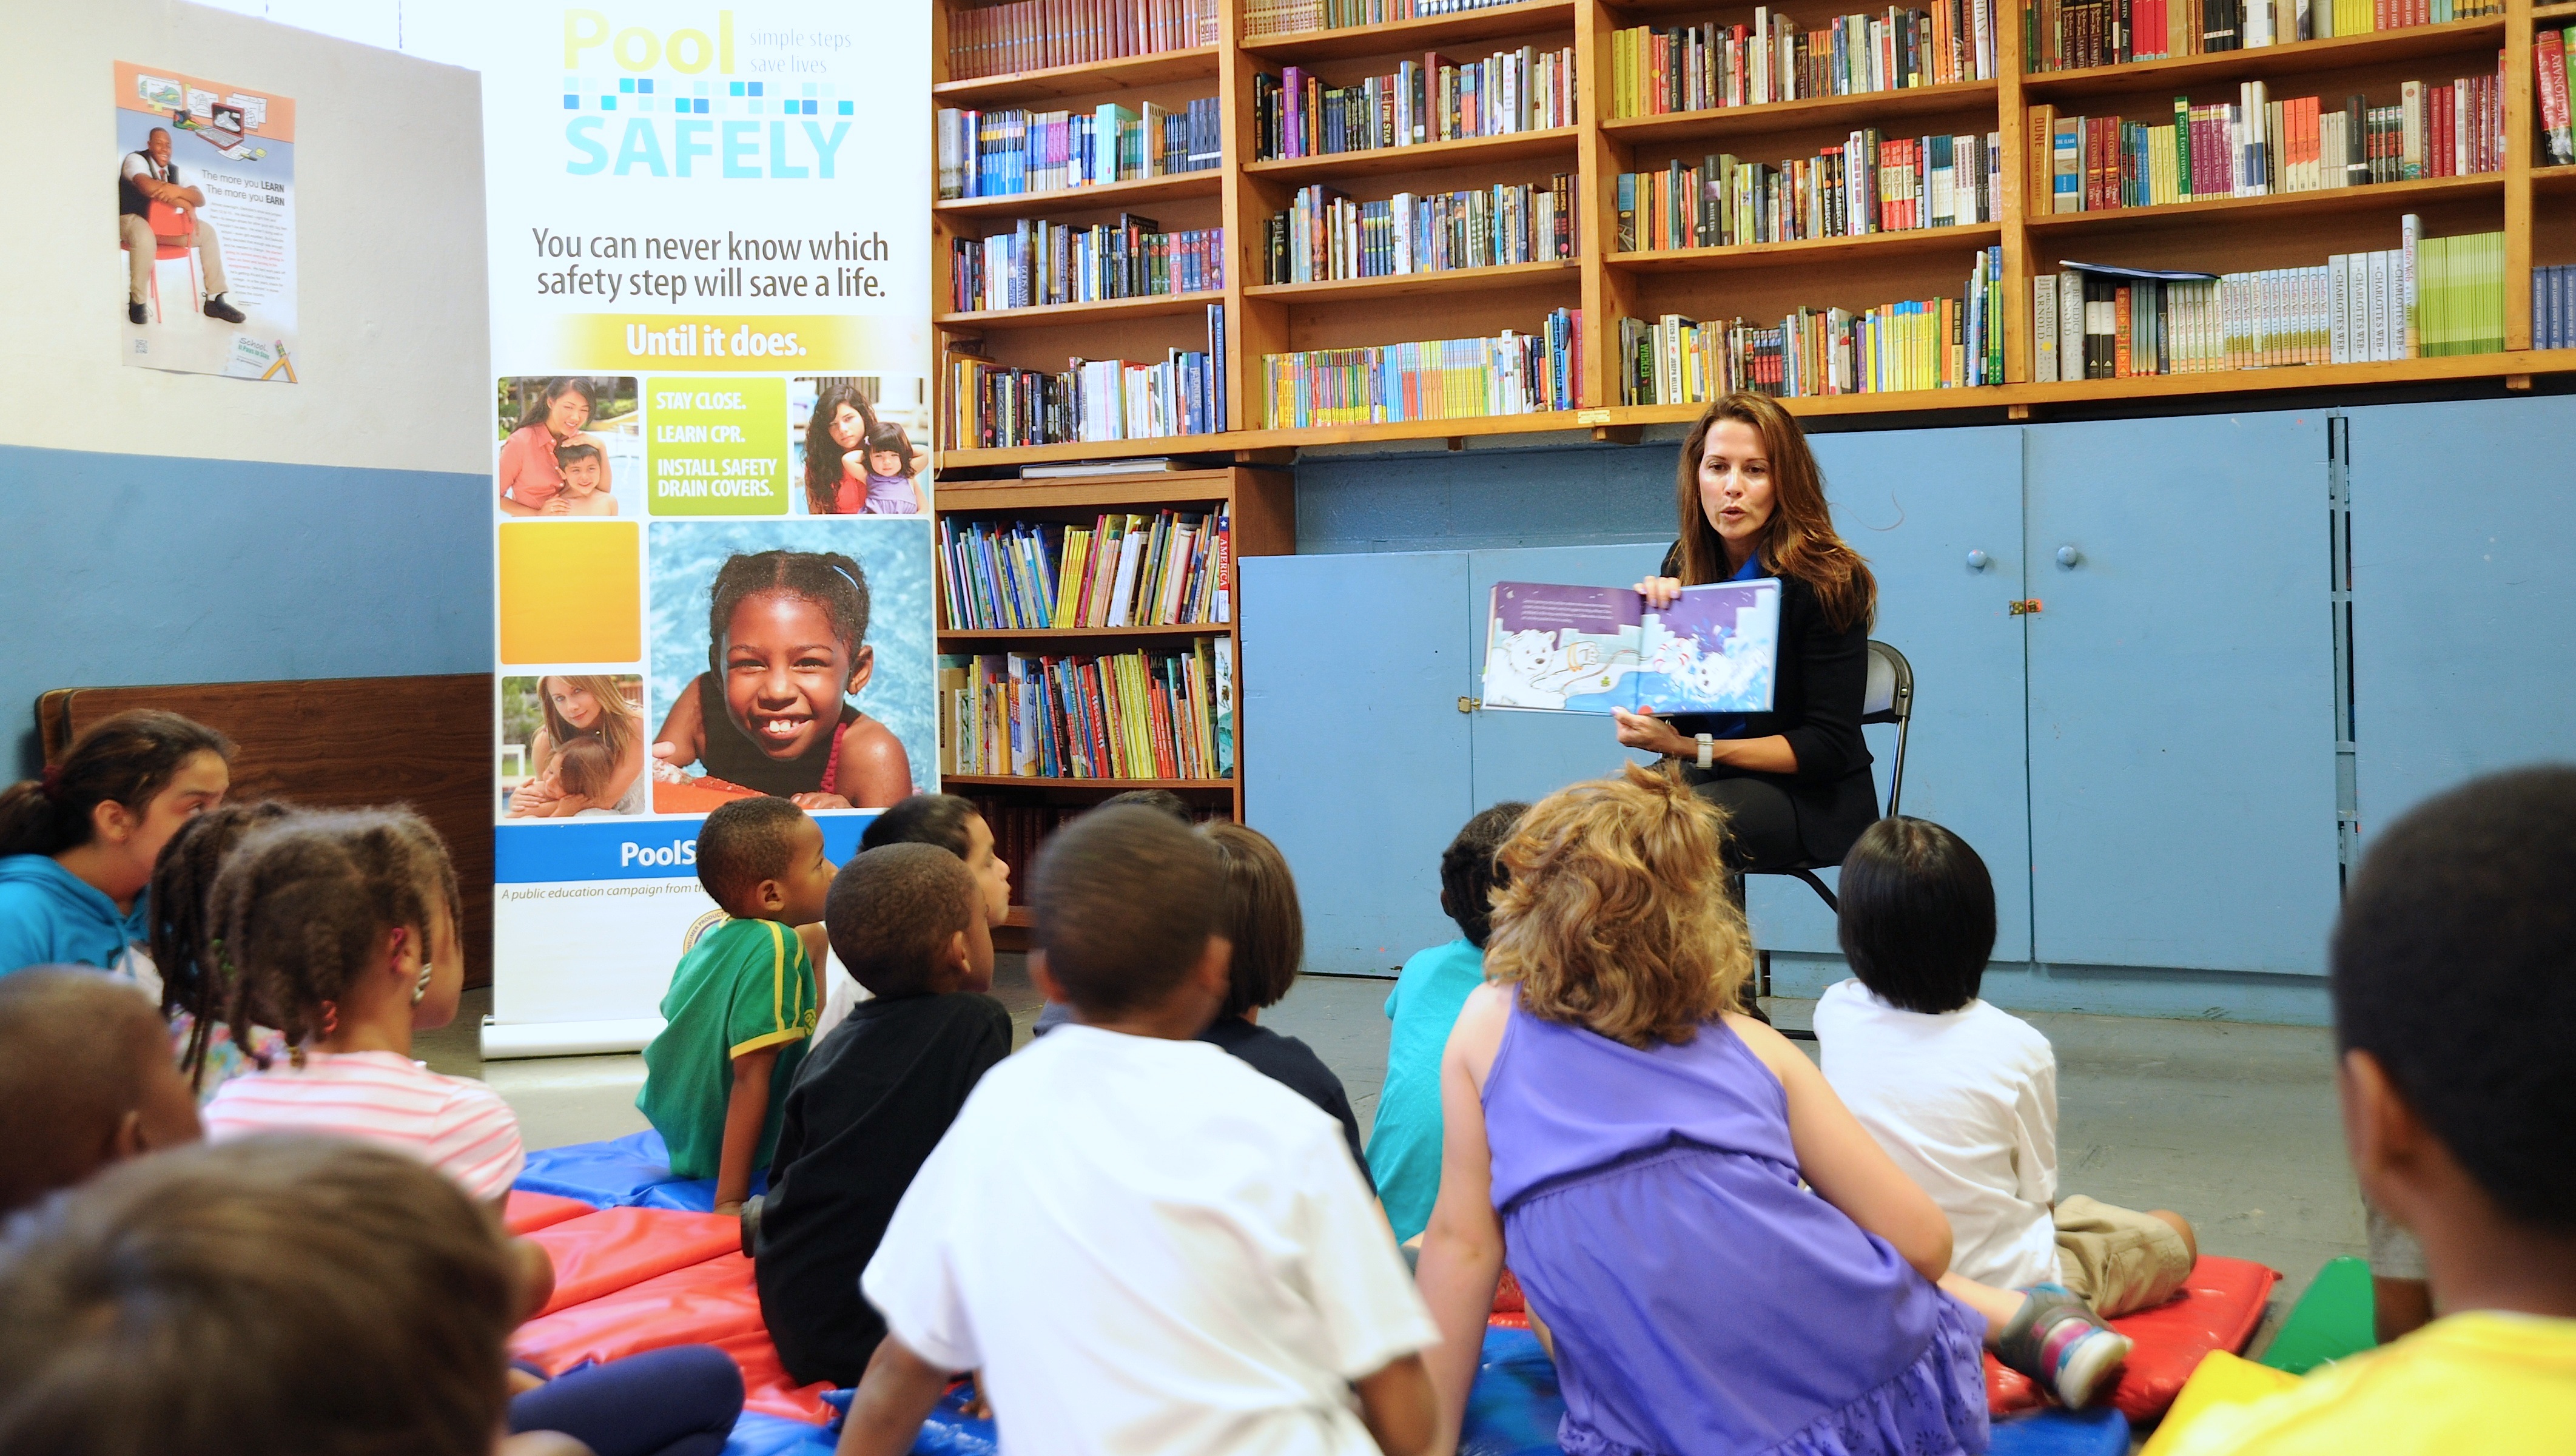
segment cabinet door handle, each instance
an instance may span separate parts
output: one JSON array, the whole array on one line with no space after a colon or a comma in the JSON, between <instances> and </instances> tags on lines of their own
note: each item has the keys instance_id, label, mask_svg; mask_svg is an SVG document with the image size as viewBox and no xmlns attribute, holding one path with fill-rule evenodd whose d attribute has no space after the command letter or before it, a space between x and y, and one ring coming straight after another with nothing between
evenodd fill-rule
<instances>
[{"instance_id":1,"label":"cabinet door handle","mask_svg":"<svg viewBox=\"0 0 2576 1456\"><path fill-rule=\"evenodd\" d=\"M1481 699L1475 697L1462 695L1456 699L1457 711L1462 714L1473 713L1482 707Z\"/></svg>"},{"instance_id":2,"label":"cabinet door handle","mask_svg":"<svg viewBox=\"0 0 2576 1456\"><path fill-rule=\"evenodd\" d=\"M1970 571L1982 572L1990 565L1989 554L1980 549L1972 549L1965 558L1965 564Z\"/></svg>"},{"instance_id":3,"label":"cabinet door handle","mask_svg":"<svg viewBox=\"0 0 2576 1456\"><path fill-rule=\"evenodd\" d=\"M2056 562L2063 568L2073 569L2083 561L2083 554L2073 544L2060 546L2055 555Z\"/></svg>"}]
</instances>

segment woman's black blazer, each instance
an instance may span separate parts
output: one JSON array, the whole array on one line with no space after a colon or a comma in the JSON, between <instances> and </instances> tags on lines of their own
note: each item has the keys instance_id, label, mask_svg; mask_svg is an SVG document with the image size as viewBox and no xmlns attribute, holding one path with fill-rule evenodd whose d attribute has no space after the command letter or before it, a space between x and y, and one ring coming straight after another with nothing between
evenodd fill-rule
<instances>
[{"instance_id":1,"label":"woman's black blazer","mask_svg":"<svg viewBox=\"0 0 2576 1456\"><path fill-rule=\"evenodd\" d=\"M1787 738L1799 765L1793 774L1758 773L1719 764L1704 774L1693 767L1687 771L1694 780L1743 777L1777 785L1795 808L1802 845L1817 865L1837 865L1858 837L1880 816L1870 756L1860 726L1867 685L1869 628L1860 623L1838 632L1825 622L1813 588L1797 577L1782 577L1780 639L1773 712L1745 715L1742 730L1724 736L1749 739L1777 735ZM1707 715L1674 715L1669 721L1686 737L1711 729ZM1665 557L1663 575L1679 576L1679 543Z\"/></svg>"}]
</instances>

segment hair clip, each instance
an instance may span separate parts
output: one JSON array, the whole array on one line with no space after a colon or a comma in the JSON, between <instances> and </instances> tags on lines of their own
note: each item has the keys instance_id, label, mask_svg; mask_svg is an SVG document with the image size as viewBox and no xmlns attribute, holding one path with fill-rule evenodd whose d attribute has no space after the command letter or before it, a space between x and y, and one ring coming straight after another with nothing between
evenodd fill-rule
<instances>
[{"instance_id":1,"label":"hair clip","mask_svg":"<svg viewBox=\"0 0 2576 1456\"><path fill-rule=\"evenodd\" d=\"M62 773L61 764L48 764L43 766L40 775L40 792L44 798L50 802L59 802Z\"/></svg>"},{"instance_id":2,"label":"hair clip","mask_svg":"<svg viewBox=\"0 0 2576 1456\"><path fill-rule=\"evenodd\" d=\"M850 571L836 564L827 563L834 572L840 575L854 587L863 597L866 593L866 588Z\"/></svg>"},{"instance_id":3,"label":"hair clip","mask_svg":"<svg viewBox=\"0 0 2576 1456\"><path fill-rule=\"evenodd\" d=\"M336 1001L325 1000L320 1003L323 1013L321 1034L327 1037L335 1033L337 1025L337 1014Z\"/></svg>"}]
</instances>

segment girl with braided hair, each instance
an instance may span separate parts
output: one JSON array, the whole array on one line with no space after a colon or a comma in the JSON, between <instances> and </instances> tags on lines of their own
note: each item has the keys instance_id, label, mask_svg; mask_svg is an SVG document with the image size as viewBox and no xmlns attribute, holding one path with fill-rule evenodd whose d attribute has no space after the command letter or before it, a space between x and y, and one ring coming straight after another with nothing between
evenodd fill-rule
<instances>
[{"instance_id":1,"label":"girl with braided hair","mask_svg":"<svg viewBox=\"0 0 2576 1456\"><path fill-rule=\"evenodd\" d=\"M287 1050L282 1036L272 1027L246 1028L238 1037L224 1019L234 993L234 979L209 928L211 894L226 856L247 835L299 812L283 801L261 800L217 806L187 821L171 838L155 863L145 899L149 954L162 979L161 1010L169 1024L180 1071L203 1100L232 1078L279 1063Z\"/></svg>"},{"instance_id":2,"label":"girl with braided hair","mask_svg":"<svg viewBox=\"0 0 2576 1456\"><path fill-rule=\"evenodd\" d=\"M717 573L710 594L708 671L680 690L653 743L657 778L678 783L680 767L698 763L708 776L754 793L787 797L806 810L888 807L914 792L908 758L897 736L844 699L864 688L873 672L873 648L865 643L870 607L865 574L856 559L843 553L771 550L732 556Z\"/></svg>"},{"instance_id":3,"label":"girl with braided hair","mask_svg":"<svg viewBox=\"0 0 2576 1456\"><path fill-rule=\"evenodd\" d=\"M145 938L145 892L160 850L190 817L221 802L229 787L230 742L219 733L173 712L143 710L116 715L80 733L60 762L47 766L42 776L0 789L0 974L39 964L76 964L140 974L127 949Z\"/></svg>"}]
</instances>

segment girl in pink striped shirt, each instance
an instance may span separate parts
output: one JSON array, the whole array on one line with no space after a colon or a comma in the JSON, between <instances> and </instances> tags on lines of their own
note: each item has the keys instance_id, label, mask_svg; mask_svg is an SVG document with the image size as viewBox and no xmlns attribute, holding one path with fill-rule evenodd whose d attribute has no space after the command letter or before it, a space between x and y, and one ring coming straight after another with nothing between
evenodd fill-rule
<instances>
[{"instance_id":1,"label":"girl in pink striped shirt","mask_svg":"<svg viewBox=\"0 0 2576 1456\"><path fill-rule=\"evenodd\" d=\"M445 1026L456 1012L463 967L454 870L435 832L408 810L299 815L249 835L226 859L209 899L210 931L234 973L229 1023L276 1025L293 1049L290 1063L226 1082L203 1110L210 1138L218 1140L266 1130L353 1136L410 1151L445 1173L477 1200L504 1200L524 1161L517 1121L506 1103L482 1082L433 1073L411 1057L413 1032Z\"/></svg>"}]
</instances>

